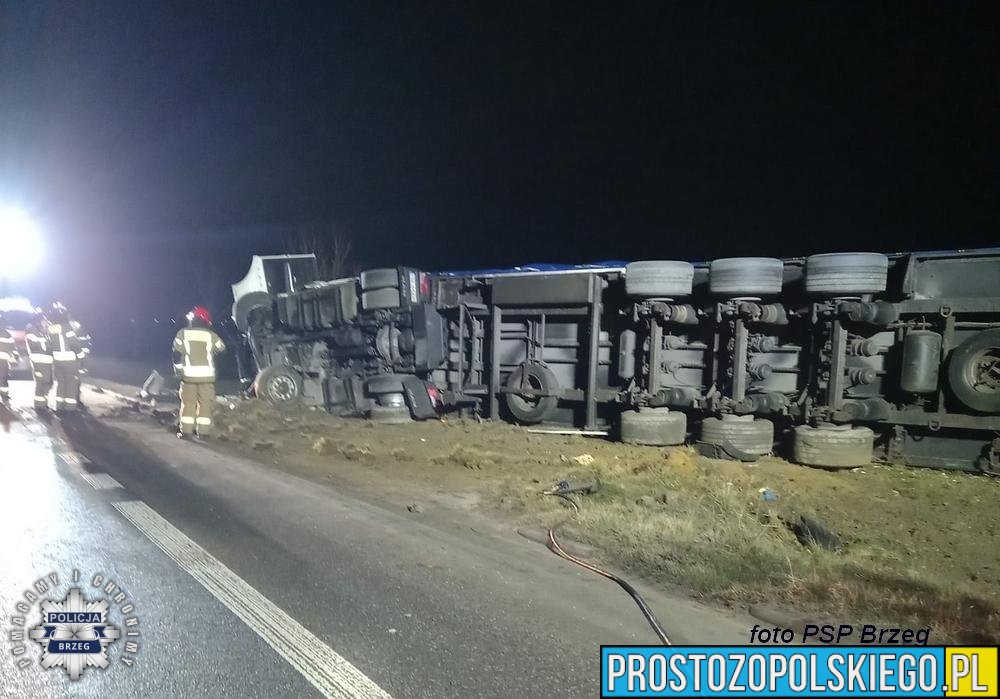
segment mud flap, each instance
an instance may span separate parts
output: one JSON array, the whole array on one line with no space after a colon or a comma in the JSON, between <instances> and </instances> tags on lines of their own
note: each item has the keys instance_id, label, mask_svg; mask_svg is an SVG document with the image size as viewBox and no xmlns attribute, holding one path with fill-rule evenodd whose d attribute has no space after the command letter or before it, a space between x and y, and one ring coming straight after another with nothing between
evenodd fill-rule
<instances>
[{"instance_id":1,"label":"mud flap","mask_svg":"<svg viewBox=\"0 0 1000 699\"><path fill-rule=\"evenodd\" d=\"M428 383L414 376L410 376L402 382L407 403L410 407L411 413L414 419L421 420L432 418L437 416L437 411L428 393Z\"/></svg>"}]
</instances>

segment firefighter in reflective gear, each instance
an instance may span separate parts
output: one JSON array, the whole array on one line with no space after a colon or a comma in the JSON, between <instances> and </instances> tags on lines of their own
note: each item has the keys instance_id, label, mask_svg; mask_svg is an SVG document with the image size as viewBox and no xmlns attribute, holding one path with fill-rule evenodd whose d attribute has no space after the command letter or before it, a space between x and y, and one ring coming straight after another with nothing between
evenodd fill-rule
<instances>
[{"instance_id":1,"label":"firefighter in reflective gear","mask_svg":"<svg viewBox=\"0 0 1000 699\"><path fill-rule=\"evenodd\" d=\"M36 411L42 412L48 410L48 396L53 384L53 359L48 336L48 324L47 319L41 309L36 309L32 323L27 326L26 330L25 341L31 366L35 386L34 399L34 407Z\"/></svg>"},{"instance_id":2,"label":"firefighter in reflective gear","mask_svg":"<svg viewBox=\"0 0 1000 699\"><path fill-rule=\"evenodd\" d=\"M83 344L74 327L79 325L72 321L66 308L61 303L55 302L48 314L48 338L53 360L53 378L56 385L55 394L56 410L61 412L76 411L79 407L81 359L85 356Z\"/></svg>"},{"instance_id":3,"label":"firefighter in reflective gear","mask_svg":"<svg viewBox=\"0 0 1000 699\"><path fill-rule=\"evenodd\" d=\"M81 350L78 354L79 359L78 372L79 378L76 383L77 387L77 403L79 408L85 408L82 401L81 396L82 377L87 373L84 361L91 352L91 336L84 331L80 323L74 319L70 319L70 328L75 334Z\"/></svg>"},{"instance_id":4,"label":"firefighter in reflective gear","mask_svg":"<svg viewBox=\"0 0 1000 699\"><path fill-rule=\"evenodd\" d=\"M6 320L2 311L0 311L0 402L9 402L9 377L12 364L18 362L19 356L15 341L8 328Z\"/></svg>"},{"instance_id":5,"label":"firefighter in reflective gear","mask_svg":"<svg viewBox=\"0 0 1000 699\"><path fill-rule=\"evenodd\" d=\"M175 372L181 380L180 385L181 407L179 417L179 438L197 433L201 437L210 435L213 427L212 416L215 400L215 372L214 355L226 349L224 343L211 328L211 316L206 308L198 306L187 314L188 327L179 330L173 342L174 364Z\"/></svg>"}]
</instances>

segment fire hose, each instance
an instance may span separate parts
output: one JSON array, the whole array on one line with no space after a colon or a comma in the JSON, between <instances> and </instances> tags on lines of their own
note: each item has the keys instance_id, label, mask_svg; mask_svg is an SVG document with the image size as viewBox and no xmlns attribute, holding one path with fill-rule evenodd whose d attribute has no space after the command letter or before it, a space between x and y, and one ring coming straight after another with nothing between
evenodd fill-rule
<instances>
[{"instance_id":1,"label":"fire hose","mask_svg":"<svg viewBox=\"0 0 1000 699\"><path fill-rule=\"evenodd\" d=\"M565 518L549 528L547 547L554 553L564 559L615 582L633 599L650 626L663 645L673 645L648 604L641 595L629 582L617 575L574 556L566 551L559 542L556 536L556 531L568 522L570 518ZM554 488L542 491L543 495L557 497L569 503L573 510L573 516L579 514L581 506L571 497L572 493L593 493L600 487L598 482L582 486L571 486L567 481L560 481Z\"/></svg>"}]
</instances>

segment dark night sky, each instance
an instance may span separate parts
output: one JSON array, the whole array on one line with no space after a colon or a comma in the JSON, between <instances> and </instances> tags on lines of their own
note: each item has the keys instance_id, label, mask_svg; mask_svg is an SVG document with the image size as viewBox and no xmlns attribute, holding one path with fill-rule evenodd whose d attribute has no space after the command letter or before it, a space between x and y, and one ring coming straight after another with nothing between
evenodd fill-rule
<instances>
[{"instance_id":1,"label":"dark night sky","mask_svg":"<svg viewBox=\"0 0 1000 699\"><path fill-rule=\"evenodd\" d=\"M584 6L578 3L289 3L51 2L0 1L0 199L22 202L44 220L51 245L49 264L27 289L41 299L59 294L92 317L117 307L127 313L168 312L195 302L197 288L178 271L179 259L221 259L216 282L229 283L242 273L252 251L276 251L282 229L333 225L351 234L364 265L409 263L431 269L545 261L808 254L816 251L930 249L997 244L1000 97L998 24L990 3L703 2Z\"/></svg>"}]
</instances>

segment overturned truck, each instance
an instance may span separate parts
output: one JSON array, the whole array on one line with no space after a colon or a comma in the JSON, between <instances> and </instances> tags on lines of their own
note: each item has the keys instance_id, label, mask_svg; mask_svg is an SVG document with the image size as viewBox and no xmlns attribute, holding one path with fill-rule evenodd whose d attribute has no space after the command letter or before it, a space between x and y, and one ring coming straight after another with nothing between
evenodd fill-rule
<instances>
[{"instance_id":1,"label":"overturned truck","mask_svg":"<svg viewBox=\"0 0 1000 699\"><path fill-rule=\"evenodd\" d=\"M254 257L248 275L234 286L233 319L244 335L256 395L274 403L301 402L386 423L425 419L451 409L524 424L550 423L606 432L627 442L652 445L695 444L704 454L749 461L776 450L802 464L831 468L859 466L873 461L1000 473L1000 249L899 254L833 253L793 259L727 258L704 263L649 261L435 273L404 267L367 270L354 279L317 280L315 259L310 255Z\"/></svg>"}]
</instances>

